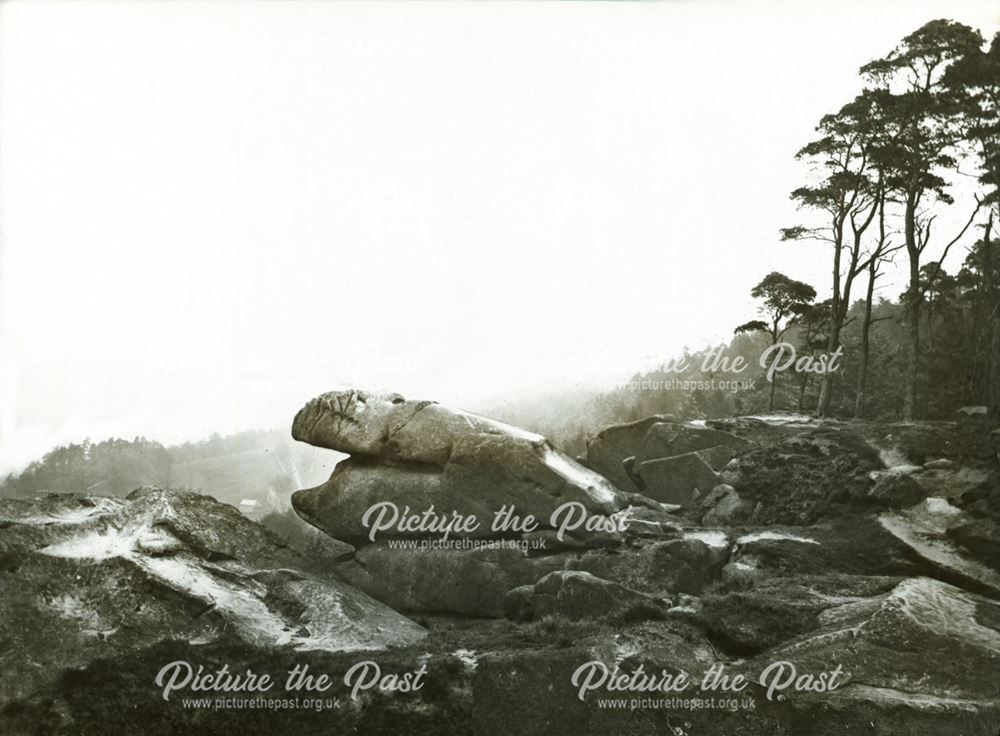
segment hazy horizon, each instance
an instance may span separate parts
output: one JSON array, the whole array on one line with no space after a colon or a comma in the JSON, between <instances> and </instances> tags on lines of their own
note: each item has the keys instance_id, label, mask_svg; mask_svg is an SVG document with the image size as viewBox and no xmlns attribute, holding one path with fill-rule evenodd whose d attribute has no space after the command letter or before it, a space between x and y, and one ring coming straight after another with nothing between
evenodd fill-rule
<instances>
[{"instance_id":1,"label":"hazy horizon","mask_svg":"<svg viewBox=\"0 0 1000 736\"><path fill-rule=\"evenodd\" d=\"M475 409L503 395L608 387L683 350L730 339L733 327L754 315L748 291L768 271L779 270L829 293L826 252L822 246L779 242L778 229L798 222L789 194L805 177L793 154L813 137L815 123L859 91L858 66L890 50L904 35L942 14L993 35L1000 26L1000 9L992 2L914 2L741 5L735 2L604 4L123 3L4 3L0 15L0 474L23 465L59 443L139 434L168 444L247 429L285 426L308 398L337 386L385 389ZM904 287L899 276L885 279L881 293L895 298ZM945 266L954 271L965 251L957 248Z\"/></svg>"}]
</instances>

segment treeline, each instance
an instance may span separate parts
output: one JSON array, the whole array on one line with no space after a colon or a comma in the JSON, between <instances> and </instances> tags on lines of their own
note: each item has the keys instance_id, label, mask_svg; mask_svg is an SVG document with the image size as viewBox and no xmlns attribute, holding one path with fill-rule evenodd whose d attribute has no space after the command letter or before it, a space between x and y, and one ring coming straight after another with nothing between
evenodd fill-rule
<instances>
[{"instance_id":1,"label":"treeline","mask_svg":"<svg viewBox=\"0 0 1000 736\"><path fill-rule=\"evenodd\" d=\"M63 492L85 492L103 495L124 495L143 485L187 487L202 491L228 503L236 504L245 499L265 502L270 507L282 507L292 490L317 484L328 477L339 455L294 442L287 427L271 430L252 430L224 436L215 434L204 440L169 446L141 437L132 440L110 439L96 444L88 440L55 448L17 474L9 474L0 484L0 496L25 497L40 491Z\"/></svg>"},{"instance_id":2,"label":"treeline","mask_svg":"<svg viewBox=\"0 0 1000 736\"><path fill-rule=\"evenodd\" d=\"M142 437L137 437L132 440L111 439L96 443L87 440L81 443L57 447L29 465L18 475L9 474L0 486L0 496L23 496L42 489L57 492L88 492L100 495L123 495L144 484L165 485L169 483L173 459L165 447L159 443Z\"/></svg>"},{"instance_id":3,"label":"treeline","mask_svg":"<svg viewBox=\"0 0 1000 736\"><path fill-rule=\"evenodd\" d=\"M620 386L597 395L551 396L496 409L498 417L544 434L572 455L583 455L588 440L604 426L637 420L654 414L670 414L682 420L761 414L774 411L816 414L821 398L824 376L792 369L778 373L770 383L759 360L775 338L765 330L740 330L729 343L675 357L656 369L637 373ZM982 290L975 249L955 275L942 270L924 298L921 328L922 361L918 384L921 416L928 419L948 419L962 406L986 404L990 385L990 313L995 307ZM898 298L857 299L847 310L840 336L841 359L832 375L829 414L842 418L859 418L889 421L903 419L906 389L908 327L905 304ZM793 317L778 338L794 347L798 356L819 354L826 350L825 336L806 320L805 325ZM701 369L716 354L730 360L741 357L748 367L739 374ZM828 303L810 304L819 315L829 307ZM869 353L865 378L861 374L866 349ZM683 362L686 370L675 370Z\"/></svg>"},{"instance_id":4,"label":"treeline","mask_svg":"<svg viewBox=\"0 0 1000 736\"><path fill-rule=\"evenodd\" d=\"M791 367L768 380L759 359L775 341L793 346L797 357L824 355L828 344L825 332L830 306L829 301L815 303L812 288L778 274L769 274L763 285L792 298L796 308L769 325L763 319L740 325L730 343L676 356L653 370L636 373L626 383L598 395L550 396L496 408L496 416L541 433L572 454L583 455L588 440L605 425L637 420L655 414L671 414L683 421L779 411L815 414L820 407L825 376ZM949 419L959 407L988 404L991 385L991 346L998 303L983 286L982 259L983 241L978 242L955 273L937 269L929 286L930 267L921 273L921 359L917 386L920 416L929 419ZM909 336L905 293L892 299L871 294L856 300L847 308L839 337L837 370L830 374L830 402L826 413L842 418L898 420L905 416L908 365L906 347ZM722 356L731 364L740 357L747 366L741 373L702 369L713 364L713 356ZM784 315L783 297L770 294L771 308ZM760 290L760 284L753 291L765 302L769 289ZM764 306L762 317L776 314Z\"/></svg>"},{"instance_id":5,"label":"treeline","mask_svg":"<svg viewBox=\"0 0 1000 736\"><path fill-rule=\"evenodd\" d=\"M803 184L792 192L803 221L781 230L782 239L822 245L830 256L829 300L815 306L811 287L773 273L755 288L754 296L761 299L764 318L738 328L774 333L792 323L810 334L808 343L831 354L848 344L847 328L855 330L857 382L853 386L840 375L829 374L821 380L815 410L821 416L838 411L861 415L877 407L909 419L940 413L942 404L959 396L988 405L993 416L1000 416L1000 317L997 313L997 223L1000 180L1000 33L987 45L979 31L950 20L933 20L903 39L894 50L860 68L860 90L854 98L819 121L816 137L797 153L806 173ZM894 315L875 315L877 284L894 261L906 272L906 286ZM891 371L900 388L884 396L873 391L876 369ZM902 321L903 331L881 330L890 343L872 341L872 325L881 319ZM948 277L944 262L963 247L969 254L956 276ZM765 282L784 279L783 290ZM860 311L855 302L863 292Z\"/></svg>"}]
</instances>

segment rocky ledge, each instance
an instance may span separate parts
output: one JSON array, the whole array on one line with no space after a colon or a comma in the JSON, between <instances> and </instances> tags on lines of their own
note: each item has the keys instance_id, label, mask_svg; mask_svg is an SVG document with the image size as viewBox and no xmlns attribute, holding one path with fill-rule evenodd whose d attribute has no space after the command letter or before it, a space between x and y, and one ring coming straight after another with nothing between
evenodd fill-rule
<instances>
[{"instance_id":1,"label":"rocky ledge","mask_svg":"<svg viewBox=\"0 0 1000 736\"><path fill-rule=\"evenodd\" d=\"M949 647L977 660L976 671L997 669L998 643L997 501L995 457L985 456L964 427L901 428L778 415L689 423L665 415L603 429L589 444L586 456L573 463L536 435L427 402L350 392L329 394L310 402L295 420L296 438L352 454L324 486L295 494L294 505L303 517L357 550L336 565L339 576L394 608L429 615L508 616L516 627L553 619L616 626L612 640L599 635L586 646L610 667L678 666L676 652L690 651L691 667L713 663L758 670L773 659L794 659L812 668L839 662L845 674L837 694L805 696L763 708L805 725L820 712L837 711L836 724L859 726L868 711L903 729L934 723L933 733L989 733L1000 706L999 686L958 667L928 666ZM570 498L616 522L614 534L585 534L538 546L392 545L366 537L360 519L368 505L388 501L413 510L429 506L487 516L506 503L542 516ZM746 713L718 718L744 733L764 733ZM416 530L403 537L430 542L440 534ZM920 464L911 464L904 449L918 446ZM552 525L520 541L552 537ZM954 448L972 446L976 452L960 456ZM961 726L945 728L946 715Z\"/></svg>"},{"instance_id":2,"label":"rocky ledge","mask_svg":"<svg viewBox=\"0 0 1000 736\"><path fill-rule=\"evenodd\" d=\"M348 454L325 485L293 494L298 514L352 551L320 562L291 548L231 508L192 493L143 488L125 499L62 495L0 505L0 653L11 676L3 681L0 732L41 734L106 733L111 722L158 734L213 728L261 733L599 733L748 734L906 733L922 736L995 736L1000 710L1000 532L1000 487L993 435L978 438L965 421L899 426L775 415L692 422L661 416L601 430L576 462L539 435L462 411L394 395L349 391L324 394L299 411L292 430L297 439ZM286 669L301 664L339 676L356 663L361 649L385 668L427 667L427 688L409 695L373 694L328 712L198 714L163 702L147 684L166 660ZM749 680L738 708L630 707L629 695L595 688L582 696L573 674L583 667L638 679L650 674L725 672ZM381 503L418 521L382 527L373 539L365 512ZM533 529L487 523L504 506L539 520ZM419 521L430 507L443 520L480 518L487 526L443 529ZM568 504L596 523L565 530L551 514ZM776 694L761 674L770 670L793 683ZM597 698L625 698L625 706L598 707Z\"/></svg>"},{"instance_id":3,"label":"rocky ledge","mask_svg":"<svg viewBox=\"0 0 1000 736\"><path fill-rule=\"evenodd\" d=\"M424 628L314 566L265 529L242 516L235 508L189 491L142 488L123 499L82 495L48 495L32 501L1 500L0 508L0 641L8 655L0 685L0 701L16 699L55 679L66 668L85 664L93 659L138 649L166 638L200 644L232 639L259 648L286 647L298 650L371 650L412 643L426 635Z\"/></svg>"}]
</instances>

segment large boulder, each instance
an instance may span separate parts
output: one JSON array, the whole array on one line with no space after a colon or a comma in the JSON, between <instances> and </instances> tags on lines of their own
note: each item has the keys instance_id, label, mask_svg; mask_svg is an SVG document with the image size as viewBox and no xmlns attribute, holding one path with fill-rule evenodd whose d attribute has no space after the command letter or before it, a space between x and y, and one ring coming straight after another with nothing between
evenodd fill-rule
<instances>
[{"instance_id":1,"label":"large boulder","mask_svg":"<svg viewBox=\"0 0 1000 736\"><path fill-rule=\"evenodd\" d=\"M487 418L424 401L409 401L396 394L370 394L359 390L327 393L309 402L294 418L293 437L320 446L353 454L339 464L326 484L293 494L293 507L302 517L333 537L355 544L370 543L369 528L363 523L365 512L378 502L392 502L400 512L422 513L432 507L435 517L475 517L477 523L461 525L450 537L519 536L515 529L492 531L493 516L506 505L519 517L533 516L540 528L552 528L552 513L572 503L591 516L608 516L629 506L631 500L603 477L556 450L544 437ZM426 529L405 531L394 528L381 532L381 537L435 537Z\"/></svg>"},{"instance_id":2,"label":"large boulder","mask_svg":"<svg viewBox=\"0 0 1000 736\"><path fill-rule=\"evenodd\" d=\"M962 552L984 563L995 570L1000 570L1000 523L996 516L987 515L977 516L969 518L962 517L946 531L947 536L959 546Z\"/></svg>"},{"instance_id":3,"label":"large boulder","mask_svg":"<svg viewBox=\"0 0 1000 736\"><path fill-rule=\"evenodd\" d=\"M969 414L959 412L957 421L950 422L942 421L906 422L891 424L878 440L880 445L891 448L904 456L911 462L920 464L940 458L979 461L991 461L996 459L999 438L990 433L990 425L984 414L974 412Z\"/></svg>"},{"instance_id":4,"label":"large boulder","mask_svg":"<svg viewBox=\"0 0 1000 736\"><path fill-rule=\"evenodd\" d=\"M655 425L666 423L677 424L677 419L671 415L655 415L630 423L611 425L604 428L587 444L586 461L587 466L607 477L619 488L630 491L639 491L638 487L623 466L625 460L636 455L637 451L650 428Z\"/></svg>"},{"instance_id":5,"label":"large boulder","mask_svg":"<svg viewBox=\"0 0 1000 736\"><path fill-rule=\"evenodd\" d=\"M5 661L6 676L0 680L0 701L22 696L67 668L170 639L202 643L232 639L249 646L331 651L377 649L416 642L426 634L422 627L309 563L264 528L242 516L235 508L192 492L146 488L126 499L59 494L24 501L0 500L0 641L11 656Z\"/></svg>"},{"instance_id":6,"label":"large boulder","mask_svg":"<svg viewBox=\"0 0 1000 736\"><path fill-rule=\"evenodd\" d=\"M740 453L736 449L722 445L718 445L702 450L698 450L697 453L714 471L721 471Z\"/></svg>"},{"instance_id":7,"label":"large boulder","mask_svg":"<svg viewBox=\"0 0 1000 736\"><path fill-rule=\"evenodd\" d=\"M752 448L756 443L726 431L682 423L668 415L655 415L636 422L610 426L603 429L587 445L587 464L610 479L622 489L644 491L643 483L637 469L647 461L698 452L713 469L721 469L734 457Z\"/></svg>"},{"instance_id":8,"label":"large boulder","mask_svg":"<svg viewBox=\"0 0 1000 736\"><path fill-rule=\"evenodd\" d=\"M528 447L548 444L544 437L501 422L460 410L451 409L431 401L408 400L396 393L384 394L352 389L325 393L309 401L295 416L292 427L293 438L315 446L358 455L431 464L440 467L447 463L457 443L470 437L496 436Z\"/></svg>"},{"instance_id":9,"label":"large boulder","mask_svg":"<svg viewBox=\"0 0 1000 736\"><path fill-rule=\"evenodd\" d=\"M995 679L976 674L995 671L1000 664L1000 604L940 581L922 577L899 580L871 577L824 576L808 578L767 578L752 587L738 587L726 593L704 596L700 609L688 615L704 627L715 647L739 659L726 670L745 674L751 684L742 694L757 701L754 708L729 712L707 710L690 716L691 733L788 734L881 732L934 735L993 734L1000 711L1000 688ZM819 674L836 683L832 689L816 689Z\"/></svg>"},{"instance_id":10,"label":"large boulder","mask_svg":"<svg viewBox=\"0 0 1000 736\"><path fill-rule=\"evenodd\" d=\"M924 499L927 494L912 474L888 472L881 475L869 493L869 497L878 504L890 508L905 508L913 505Z\"/></svg>"},{"instance_id":11,"label":"large boulder","mask_svg":"<svg viewBox=\"0 0 1000 736\"><path fill-rule=\"evenodd\" d=\"M733 540L733 547L727 567L730 571L755 572L754 577L833 575L902 577L935 575L936 565L914 554L912 548L884 527L877 516L855 516L839 519L831 523L806 528L795 526L773 526L745 530Z\"/></svg>"},{"instance_id":12,"label":"large boulder","mask_svg":"<svg viewBox=\"0 0 1000 736\"><path fill-rule=\"evenodd\" d=\"M814 697L817 706L849 708L890 719L893 711L919 724L922 713L969 713L988 707L994 716L1000 701L1000 685L995 678L974 676L970 673L997 672L1000 665L1000 604L930 578L911 578L900 583L889 592L869 598L851 600L818 614L819 627L808 635L764 655L749 666L756 673L777 660L793 661L800 672L829 671L835 664L841 668L841 685L831 693Z\"/></svg>"},{"instance_id":13,"label":"large boulder","mask_svg":"<svg viewBox=\"0 0 1000 736\"><path fill-rule=\"evenodd\" d=\"M638 475L642 482L644 494L660 502L685 506L708 494L719 482L719 477L697 451L685 454L646 461L638 464Z\"/></svg>"},{"instance_id":14,"label":"large boulder","mask_svg":"<svg viewBox=\"0 0 1000 736\"><path fill-rule=\"evenodd\" d=\"M933 462L931 467L925 466L920 472L914 473L912 477L922 487L925 496L959 499L966 494L980 490L988 491L990 487L989 476L987 469L967 466L958 466L949 468L941 465L943 461L939 460Z\"/></svg>"}]
</instances>

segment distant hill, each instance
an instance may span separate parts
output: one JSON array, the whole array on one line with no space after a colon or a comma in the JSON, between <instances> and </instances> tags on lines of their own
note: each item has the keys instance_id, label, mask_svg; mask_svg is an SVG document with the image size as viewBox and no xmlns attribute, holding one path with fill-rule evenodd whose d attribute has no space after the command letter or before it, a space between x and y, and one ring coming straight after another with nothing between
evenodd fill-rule
<instances>
[{"instance_id":1,"label":"distant hill","mask_svg":"<svg viewBox=\"0 0 1000 736\"><path fill-rule=\"evenodd\" d=\"M57 447L16 475L9 475L0 485L0 496L29 497L43 491L66 492L87 492L104 495L122 496L143 485L184 487L196 490L238 507L251 517L259 518L270 512L287 509L291 491L316 485L326 480L343 454L292 441L288 427L270 430L253 430L225 436L214 435L204 440L166 447L157 442L140 437L130 440L112 439L97 443L86 442Z\"/></svg>"}]
</instances>

